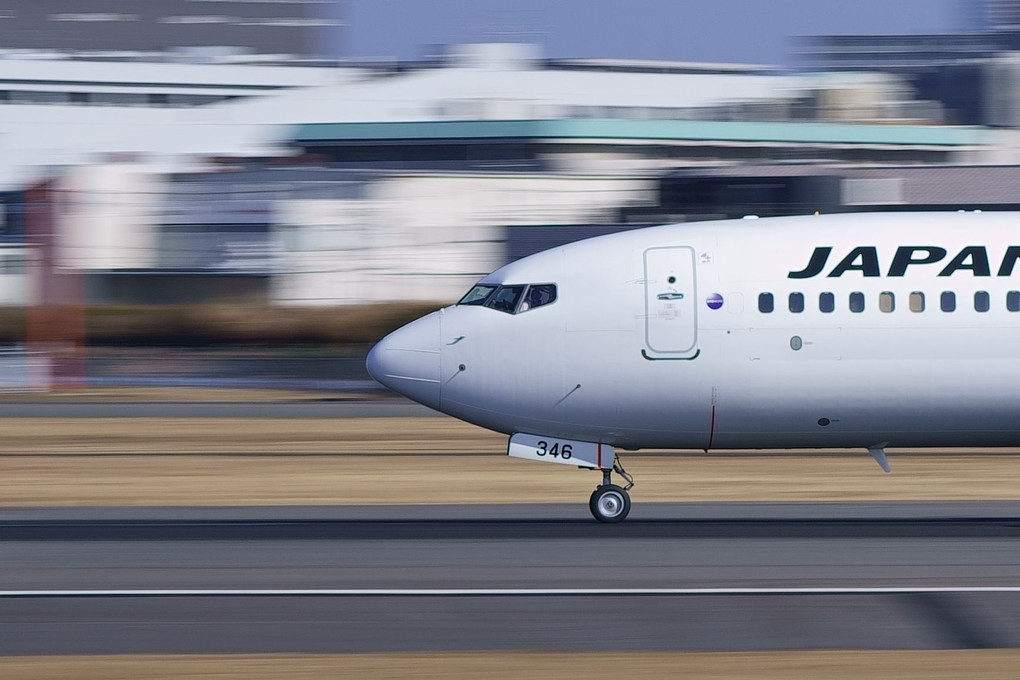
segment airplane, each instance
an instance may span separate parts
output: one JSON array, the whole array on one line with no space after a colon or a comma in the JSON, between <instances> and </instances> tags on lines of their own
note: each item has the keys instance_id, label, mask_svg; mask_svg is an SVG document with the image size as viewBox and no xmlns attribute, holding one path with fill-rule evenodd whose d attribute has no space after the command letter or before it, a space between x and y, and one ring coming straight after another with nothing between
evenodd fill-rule
<instances>
[{"instance_id":1,"label":"airplane","mask_svg":"<svg viewBox=\"0 0 1020 680\"><path fill-rule=\"evenodd\" d=\"M482 278L459 302L418 319L383 338L367 355L368 372L384 386L438 411L509 436L509 456L600 470L603 478L588 501L593 517L603 523L621 522L630 513L632 479L620 464L616 450L673 449L861 448L889 472L885 447L1020 446L1020 213L976 212L859 213L729 220L650 227L590 238L519 259ZM614 471L627 485L613 484Z\"/></svg>"}]
</instances>

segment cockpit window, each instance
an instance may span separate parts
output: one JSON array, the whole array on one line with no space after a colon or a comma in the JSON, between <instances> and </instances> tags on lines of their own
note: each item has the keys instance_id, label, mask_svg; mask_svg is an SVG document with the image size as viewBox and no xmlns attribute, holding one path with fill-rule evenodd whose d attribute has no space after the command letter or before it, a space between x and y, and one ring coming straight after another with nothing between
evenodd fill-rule
<instances>
[{"instance_id":1,"label":"cockpit window","mask_svg":"<svg viewBox=\"0 0 1020 680\"><path fill-rule=\"evenodd\" d=\"M557 292L555 284L537 284L535 285L530 285L519 308L519 312L522 312L552 303L556 300Z\"/></svg>"},{"instance_id":2,"label":"cockpit window","mask_svg":"<svg viewBox=\"0 0 1020 680\"><path fill-rule=\"evenodd\" d=\"M510 285L500 286L489 284L478 284L456 304L482 306L511 314L522 312L553 303L557 298L557 288L555 284Z\"/></svg>"},{"instance_id":3,"label":"cockpit window","mask_svg":"<svg viewBox=\"0 0 1020 680\"><path fill-rule=\"evenodd\" d=\"M488 298L483 306L512 314L516 312L517 306L526 287L520 284L515 286L500 286L496 292Z\"/></svg>"},{"instance_id":4,"label":"cockpit window","mask_svg":"<svg viewBox=\"0 0 1020 680\"><path fill-rule=\"evenodd\" d=\"M488 285L480 284L472 288L457 304L462 305L484 305L491 295L497 289L497 285Z\"/></svg>"}]
</instances>

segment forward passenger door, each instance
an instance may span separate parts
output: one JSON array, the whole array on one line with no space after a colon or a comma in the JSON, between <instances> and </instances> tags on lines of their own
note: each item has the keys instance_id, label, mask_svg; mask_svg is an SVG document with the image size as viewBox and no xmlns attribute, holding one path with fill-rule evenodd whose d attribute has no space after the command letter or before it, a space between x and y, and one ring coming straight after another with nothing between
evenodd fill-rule
<instances>
[{"instance_id":1,"label":"forward passenger door","mask_svg":"<svg viewBox=\"0 0 1020 680\"><path fill-rule=\"evenodd\" d=\"M694 249L688 246L650 248L644 251L645 323L645 357L651 359L691 359L697 355L697 298Z\"/></svg>"}]
</instances>

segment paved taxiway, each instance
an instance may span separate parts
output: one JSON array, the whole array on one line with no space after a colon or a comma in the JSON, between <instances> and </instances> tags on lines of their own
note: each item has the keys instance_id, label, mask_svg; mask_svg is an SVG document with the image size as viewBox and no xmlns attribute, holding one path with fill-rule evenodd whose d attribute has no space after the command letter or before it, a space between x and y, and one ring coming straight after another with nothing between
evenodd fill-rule
<instances>
[{"instance_id":1,"label":"paved taxiway","mask_svg":"<svg viewBox=\"0 0 1020 680\"><path fill-rule=\"evenodd\" d=\"M0 510L0 654L167 652L319 652L501 649L556 650L721 650L840 648L963 648L1020 646L1020 503L640 504L622 526L594 524L581 504L564 505L125 509L97 508ZM330 594L251 593L256 590L344 589ZM635 595L620 590L644 588L689 590ZM116 596L82 592L113 589L140 591ZM221 591L196 595L182 592L196 589ZM457 588L457 594L430 591ZM574 589L570 595L548 589Z\"/></svg>"}]
</instances>

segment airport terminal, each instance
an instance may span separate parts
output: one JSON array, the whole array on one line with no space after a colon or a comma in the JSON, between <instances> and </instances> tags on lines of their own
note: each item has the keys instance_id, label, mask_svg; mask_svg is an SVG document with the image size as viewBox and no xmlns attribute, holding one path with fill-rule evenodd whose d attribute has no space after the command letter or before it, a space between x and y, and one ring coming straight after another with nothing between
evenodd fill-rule
<instances>
[{"instance_id":1,"label":"airport terminal","mask_svg":"<svg viewBox=\"0 0 1020 680\"><path fill-rule=\"evenodd\" d=\"M908 71L848 60L837 67L817 54L798 70L753 65L545 58L535 44L449 45L413 61L357 62L314 54L314 35L333 19L314 16L278 29L293 38L271 43L289 51L269 53L260 40L233 45L245 27L191 17L203 30L203 41L230 46L173 45L183 17L168 7L165 15L55 12L46 21L50 43L15 40L0 60L0 111L3 253L0 300L25 305L24 263L34 257L24 235L31 188L62 206L49 228L73 255L55 264L82 270L89 300L97 302L169 301L174 295L192 300L246 297L284 305L326 305L406 299L453 301L480 275L536 247L519 241L547 231L576 237L633 225L712 218L894 208L1003 209L1016 202L1009 195L1020 136L1012 126L1020 105L1011 83L1020 66L997 24L986 31L1003 49L962 55L987 91L968 98L977 113L957 107L958 91L936 100ZM151 52L111 39L95 50L68 27L96 29L95 46L118 24L159 28ZM42 16L19 17L8 30L25 37L17 22L43 21Z\"/></svg>"}]
</instances>

